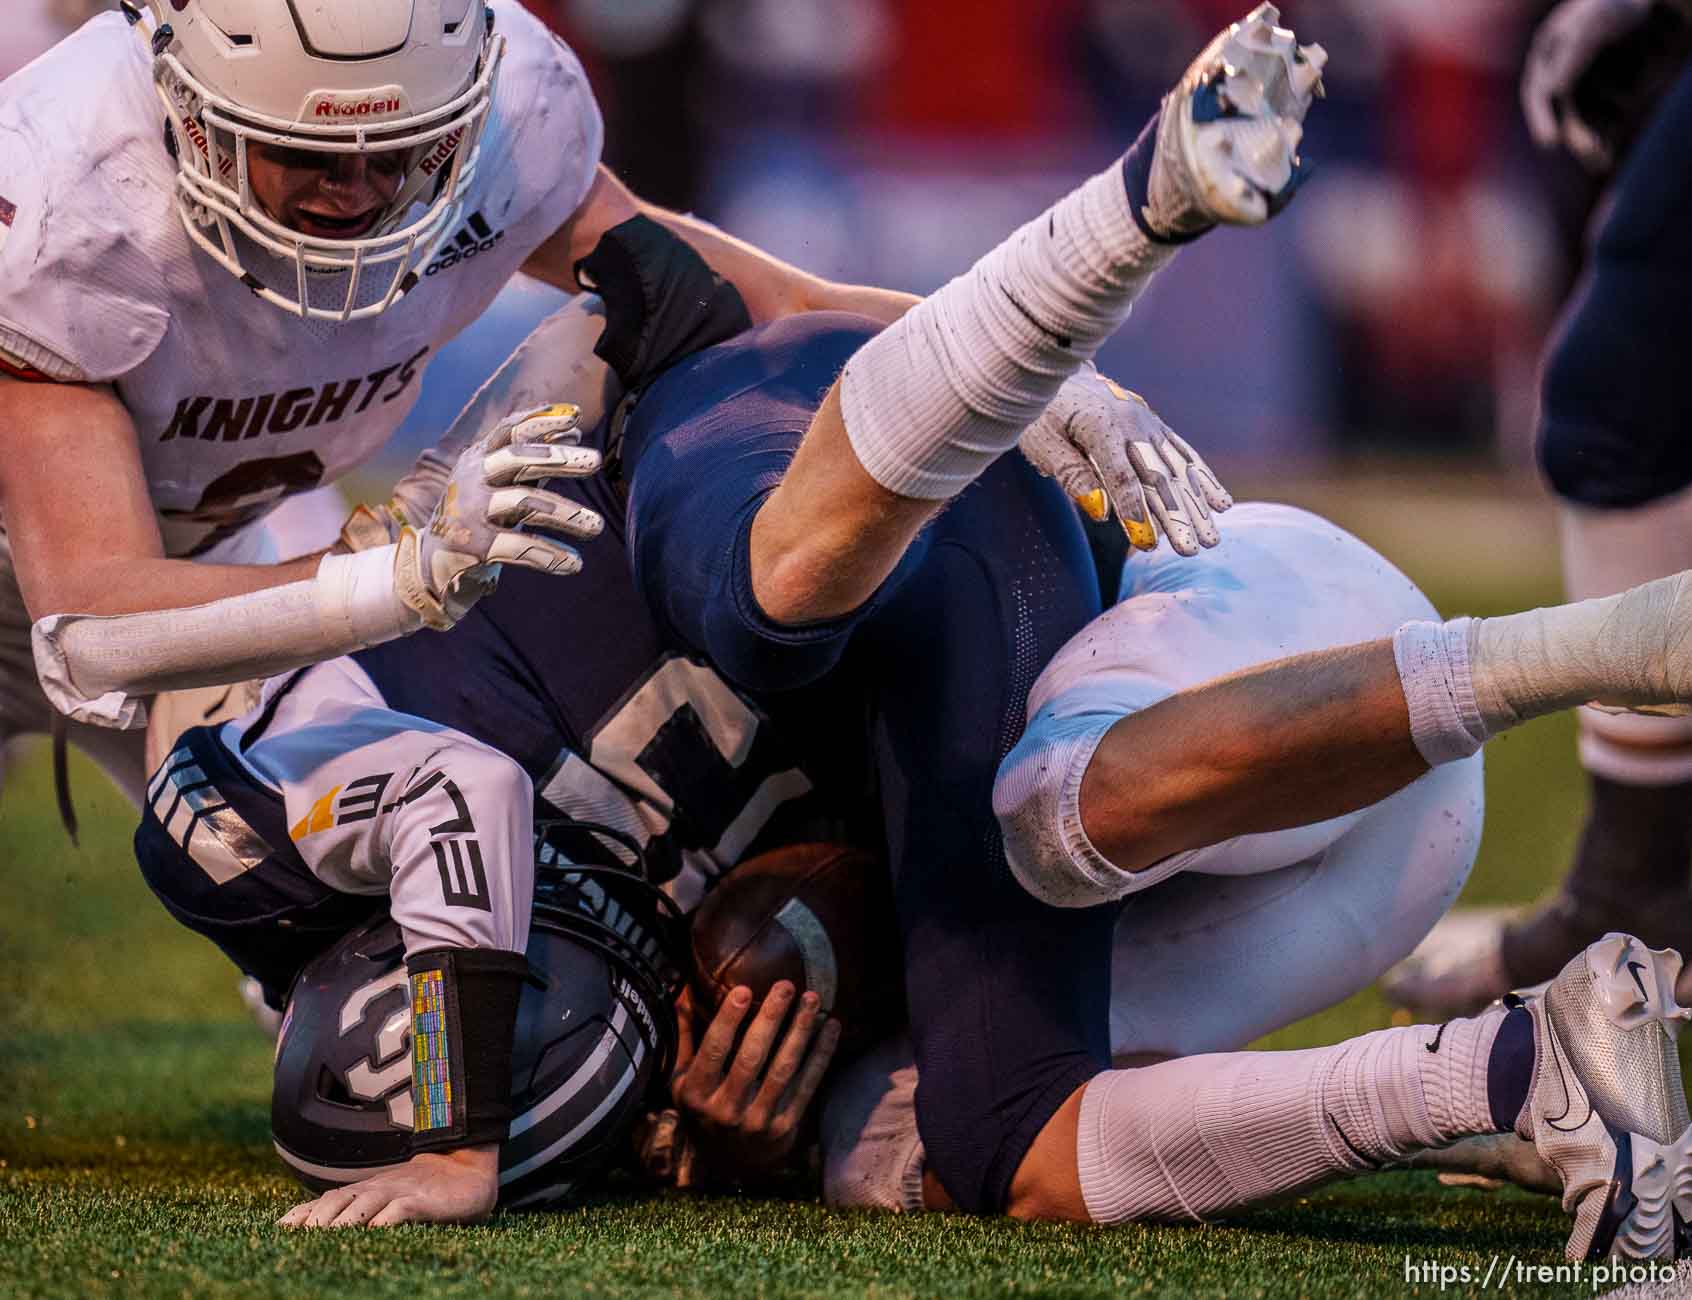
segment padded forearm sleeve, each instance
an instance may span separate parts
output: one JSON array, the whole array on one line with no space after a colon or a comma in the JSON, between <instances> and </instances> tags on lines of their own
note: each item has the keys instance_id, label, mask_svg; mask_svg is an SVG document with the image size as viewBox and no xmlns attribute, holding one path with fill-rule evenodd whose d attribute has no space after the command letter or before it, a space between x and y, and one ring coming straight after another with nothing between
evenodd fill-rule
<instances>
[{"instance_id":1,"label":"padded forearm sleeve","mask_svg":"<svg viewBox=\"0 0 1692 1300\"><path fill-rule=\"evenodd\" d=\"M394 581L396 546L385 546L351 555L325 556L315 578L194 606L108 617L74 614L53 614L35 623L32 638L36 666L44 691L55 707L75 720L124 730L145 725L145 697L161 691L234 682L273 675L387 641L420 628L421 618L398 599Z\"/></svg>"},{"instance_id":2,"label":"padded forearm sleeve","mask_svg":"<svg viewBox=\"0 0 1692 1300\"><path fill-rule=\"evenodd\" d=\"M412 1151L446 1150L504 1141L512 1118L512 1047L517 1009L528 966L525 955L511 951L438 947L418 951L407 958L413 1013L412 1091L414 1120Z\"/></svg>"}]
</instances>

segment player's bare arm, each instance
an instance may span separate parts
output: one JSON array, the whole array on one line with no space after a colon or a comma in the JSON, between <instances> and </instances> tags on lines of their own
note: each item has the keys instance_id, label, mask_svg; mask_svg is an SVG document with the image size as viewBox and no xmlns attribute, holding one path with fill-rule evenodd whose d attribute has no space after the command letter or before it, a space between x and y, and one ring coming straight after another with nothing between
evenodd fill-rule
<instances>
[{"instance_id":1,"label":"player's bare arm","mask_svg":"<svg viewBox=\"0 0 1692 1300\"><path fill-rule=\"evenodd\" d=\"M9 479L6 504L19 571L33 574L23 592L35 619L34 648L38 672L53 704L74 717L127 727L139 721L138 695L266 676L392 639L422 627L449 628L492 584L498 563L512 563L556 574L576 572L581 559L568 545L520 529L532 527L574 538L594 537L603 525L597 514L533 484L541 478L596 472L599 454L573 446L578 413L568 405L543 408L505 420L463 451L423 533L404 528L396 542L347 556L333 554L268 568L209 567L161 558L157 528L146 520L143 481L132 435L126 441L122 411L104 401L105 430L113 455L101 470L113 478L85 485L130 506L129 517L116 533L95 531L73 563L36 567L65 516L55 514L45 482L19 475L17 498L27 525L11 514L13 490ZM96 594L107 585L122 589L115 564L138 559L152 569L150 586L110 613L57 605L60 600L113 600ZM83 398L74 396L64 410L74 417ZM45 456L23 459L40 474Z\"/></svg>"},{"instance_id":2,"label":"player's bare arm","mask_svg":"<svg viewBox=\"0 0 1692 1300\"><path fill-rule=\"evenodd\" d=\"M127 411L108 388L76 384L37 383L0 377L0 420L9 454L0 460L0 504L26 605L36 617L69 609L102 616L202 603L313 577L319 556L274 566L215 565L165 558L155 512L147 493L134 425Z\"/></svg>"},{"instance_id":3,"label":"player's bare arm","mask_svg":"<svg viewBox=\"0 0 1692 1300\"><path fill-rule=\"evenodd\" d=\"M591 253L608 230L641 215L659 223L692 247L716 273L736 287L754 321L760 323L800 312L822 310L848 310L890 323L920 301L913 295L871 287L843 285L821 279L774 257L698 218L672 212L641 200L602 164L584 201L568 222L534 252L524 266L525 272L571 293L585 288L576 278L576 264Z\"/></svg>"}]
</instances>

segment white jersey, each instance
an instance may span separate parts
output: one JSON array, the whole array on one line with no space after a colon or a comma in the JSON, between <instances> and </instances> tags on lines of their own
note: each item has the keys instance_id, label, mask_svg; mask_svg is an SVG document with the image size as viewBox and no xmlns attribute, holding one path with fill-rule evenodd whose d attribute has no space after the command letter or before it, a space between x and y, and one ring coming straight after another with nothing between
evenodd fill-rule
<instances>
[{"instance_id":1,"label":"white jersey","mask_svg":"<svg viewBox=\"0 0 1692 1300\"><path fill-rule=\"evenodd\" d=\"M417 398L422 369L439 348L478 317L533 251L571 218L592 185L604 135L598 110L577 58L515 0L492 0L497 30L509 42L462 222L408 294L380 316L342 324L303 320L264 303L189 240L174 200L177 166L166 147L165 114L154 90L150 52L117 12L97 18L0 86L0 351L53 379L113 384L137 429L144 471L171 556L200 554L290 495L336 479L374 454L399 427Z\"/></svg>"}]
</instances>

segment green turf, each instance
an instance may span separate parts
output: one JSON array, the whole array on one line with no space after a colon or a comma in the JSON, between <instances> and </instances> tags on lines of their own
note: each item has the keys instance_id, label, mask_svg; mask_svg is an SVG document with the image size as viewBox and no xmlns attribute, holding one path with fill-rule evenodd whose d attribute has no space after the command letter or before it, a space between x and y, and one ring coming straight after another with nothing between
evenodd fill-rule
<instances>
[{"instance_id":1,"label":"green turf","mask_svg":"<svg viewBox=\"0 0 1692 1300\"><path fill-rule=\"evenodd\" d=\"M0 1295L409 1296L427 1295L1098 1296L1140 1293L1317 1296L1434 1294L1435 1283L1406 1284L1405 1259L1471 1266L1479 1278L1495 1254L1546 1265L1559 1260L1565 1220L1549 1199L1442 1190L1428 1175L1384 1174L1220 1227L1101 1230L926 1216L913 1219L833 1214L816 1206L727 1199L612 1199L564 1214L503 1217L485 1228L320 1235L283 1234L270 1225L298 1196L268 1149L268 1049L238 1006L231 971L212 948L173 924L146 892L128 856L128 811L85 764L74 768L85 831L82 849L71 851L56 828L43 753L32 753L11 773L0 818L5 900L0 906ZM1469 896L1484 900L1526 899L1565 861L1579 817L1579 783L1566 719L1529 726L1491 749L1489 828ZM1386 1008L1368 992L1274 1038L1274 1046L1309 1045L1386 1024ZM1552 595L1542 590L1490 593L1448 584L1434 593L1444 608L1483 611Z\"/></svg>"}]
</instances>

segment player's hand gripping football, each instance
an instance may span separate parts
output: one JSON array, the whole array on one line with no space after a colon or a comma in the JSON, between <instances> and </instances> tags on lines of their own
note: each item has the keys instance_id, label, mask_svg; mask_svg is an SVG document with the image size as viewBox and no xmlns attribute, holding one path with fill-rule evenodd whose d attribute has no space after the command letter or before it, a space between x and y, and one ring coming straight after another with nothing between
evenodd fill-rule
<instances>
[{"instance_id":1,"label":"player's hand gripping football","mask_svg":"<svg viewBox=\"0 0 1692 1300\"><path fill-rule=\"evenodd\" d=\"M487 1219L496 1204L498 1192L498 1146L487 1145L440 1153L419 1153L403 1163L355 1184L334 1189L292 1208L277 1223L284 1228L379 1227L415 1222L472 1223Z\"/></svg>"},{"instance_id":2,"label":"player's hand gripping football","mask_svg":"<svg viewBox=\"0 0 1692 1300\"><path fill-rule=\"evenodd\" d=\"M1112 505L1131 543L1139 550L1154 550L1161 531L1177 554L1191 556L1221 540L1212 514L1230 509L1234 501L1199 455L1166 425L1141 397L1109 380L1088 363L1065 383L1039 420L1022 435L1020 450L1035 468L1056 481L1096 521L1103 521Z\"/></svg>"},{"instance_id":3,"label":"player's hand gripping football","mask_svg":"<svg viewBox=\"0 0 1692 1300\"><path fill-rule=\"evenodd\" d=\"M795 987L789 980L776 982L740 1036L740 1029L752 1006L752 990L742 985L731 991L695 1045L689 995L678 1005L679 1041L671 1094L697 1139L700 1157L711 1175L734 1180L777 1171L795 1147L802 1121L832 1059L840 1037L840 1021L821 1015L816 992L805 992L794 1011ZM780 1033L791 1009L794 1013L786 1034Z\"/></svg>"},{"instance_id":4,"label":"player's hand gripping football","mask_svg":"<svg viewBox=\"0 0 1692 1300\"><path fill-rule=\"evenodd\" d=\"M1652 0L1565 0L1542 21L1531 42L1521 85L1522 106L1533 139L1544 149L1565 148L1590 171L1604 172L1613 164L1610 147L1601 133L1581 117L1575 105L1575 89L1601 52L1644 24L1652 8Z\"/></svg>"},{"instance_id":5,"label":"player's hand gripping football","mask_svg":"<svg viewBox=\"0 0 1692 1300\"><path fill-rule=\"evenodd\" d=\"M604 526L600 515L556 493L527 485L555 477L581 477L597 472L602 461L597 451L577 446L579 411L569 404L558 404L507 418L461 454L426 526L420 531L402 528L395 572L396 589L403 603L419 613L428 627L447 629L496 584L499 564L511 563L553 574L573 574L581 569L580 555L570 546L521 530L530 526L577 539L595 538Z\"/></svg>"}]
</instances>

